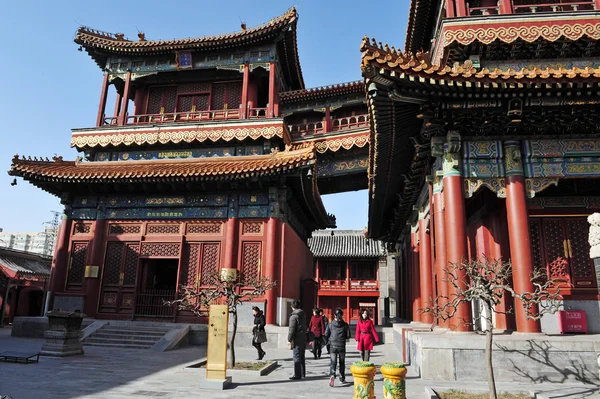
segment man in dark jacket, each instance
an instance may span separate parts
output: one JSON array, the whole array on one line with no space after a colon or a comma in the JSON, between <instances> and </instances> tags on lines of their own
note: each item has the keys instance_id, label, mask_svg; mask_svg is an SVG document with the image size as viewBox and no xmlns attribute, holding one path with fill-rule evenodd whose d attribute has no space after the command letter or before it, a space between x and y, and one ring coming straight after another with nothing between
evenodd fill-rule
<instances>
[{"instance_id":1,"label":"man in dark jacket","mask_svg":"<svg viewBox=\"0 0 600 399\"><path fill-rule=\"evenodd\" d=\"M335 312L335 318L328 326L325 335L331 345L330 362L330 386L333 387L335 381L337 361L339 360L340 382L345 384L345 350L346 342L350 337L350 331L349 326L343 319L343 311L338 308Z\"/></svg>"},{"instance_id":2,"label":"man in dark jacket","mask_svg":"<svg viewBox=\"0 0 600 399\"><path fill-rule=\"evenodd\" d=\"M300 379L306 375L305 366L305 349L307 341L307 324L305 312L300 307L300 301L294 300L291 305L292 311L289 320L289 327L288 340L289 346L293 351L294 375L289 378L295 380Z\"/></svg>"}]
</instances>

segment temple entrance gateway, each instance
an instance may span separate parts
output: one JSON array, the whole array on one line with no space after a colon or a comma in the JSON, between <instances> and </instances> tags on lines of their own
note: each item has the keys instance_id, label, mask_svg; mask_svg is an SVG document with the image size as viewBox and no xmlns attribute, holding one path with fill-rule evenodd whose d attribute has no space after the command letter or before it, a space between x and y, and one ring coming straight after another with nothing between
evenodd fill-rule
<instances>
[{"instance_id":1,"label":"temple entrance gateway","mask_svg":"<svg viewBox=\"0 0 600 399\"><path fill-rule=\"evenodd\" d=\"M175 299L177 288L177 280L179 261L178 259L143 259L140 263L140 280L138 286L138 291L136 297L135 312L135 316L166 317L174 317L173 308L164 305L164 301L171 301Z\"/></svg>"}]
</instances>

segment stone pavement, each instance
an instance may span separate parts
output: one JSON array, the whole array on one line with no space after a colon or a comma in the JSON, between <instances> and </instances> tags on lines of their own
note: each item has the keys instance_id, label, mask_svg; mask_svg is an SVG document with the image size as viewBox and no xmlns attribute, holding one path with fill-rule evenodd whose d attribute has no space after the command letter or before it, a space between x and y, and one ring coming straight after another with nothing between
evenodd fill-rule
<instances>
[{"instance_id":1,"label":"stone pavement","mask_svg":"<svg viewBox=\"0 0 600 399\"><path fill-rule=\"evenodd\" d=\"M199 390L198 381L204 378L204 370L184 371L185 366L191 364L205 356L205 347L187 347L167 352L152 352L145 350L126 350L96 347L85 347L86 355L67 358L40 357L40 364L17 364L0 362L0 395L11 395L13 399L120 398L139 398L148 397L171 398L237 398L241 399L262 397L273 398L307 398L324 397L336 399L350 399L352 395L352 376L347 370L347 384L341 385L338 380L333 388L328 387L328 358L314 360L307 351L307 379L293 382L288 379L293 369L291 351L283 349L269 349L265 359L279 360L280 367L264 377L233 376L233 387L225 391ZM595 386L544 384L499 384L500 389L508 391L547 391L546 398L562 394L561 399L574 398L600 398ZM487 384L458 382L450 383L435 383L423 381L409 373L407 380L407 398L425 398L425 385L443 388L484 390ZM0 351L38 351L44 340L10 337L10 329L0 329ZM371 359L377 366L386 361L398 361L401 357L393 345L376 346ZM252 360L257 356L254 348L239 348L236 352L238 361ZM360 359L352 342L347 348L347 366ZM382 378L379 373L376 378L376 396L382 398Z\"/></svg>"}]
</instances>

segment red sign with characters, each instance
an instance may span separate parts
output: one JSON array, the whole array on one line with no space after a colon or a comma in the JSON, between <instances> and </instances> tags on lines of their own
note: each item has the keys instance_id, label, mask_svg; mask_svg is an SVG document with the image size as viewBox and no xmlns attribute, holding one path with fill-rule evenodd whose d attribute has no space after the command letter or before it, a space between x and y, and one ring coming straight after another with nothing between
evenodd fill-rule
<instances>
[{"instance_id":1,"label":"red sign with characters","mask_svg":"<svg viewBox=\"0 0 600 399\"><path fill-rule=\"evenodd\" d=\"M558 311L559 323L559 330L561 334L568 333L587 333L588 330L587 325L587 320L585 311L569 310L564 311Z\"/></svg>"}]
</instances>

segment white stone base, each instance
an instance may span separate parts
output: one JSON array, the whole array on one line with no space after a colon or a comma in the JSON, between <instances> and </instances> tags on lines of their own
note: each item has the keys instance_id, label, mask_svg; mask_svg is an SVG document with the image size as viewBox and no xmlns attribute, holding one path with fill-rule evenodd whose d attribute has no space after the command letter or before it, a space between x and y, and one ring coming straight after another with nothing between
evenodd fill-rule
<instances>
[{"instance_id":1,"label":"white stone base","mask_svg":"<svg viewBox=\"0 0 600 399\"><path fill-rule=\"evenodd\" d=\"M215 379L207 379L199 381L199 388L203 389L218 390L224 390L226 389L231 385L232 381L232 377L228 376L225 380Z\"/></svg>"}]
</instances>

